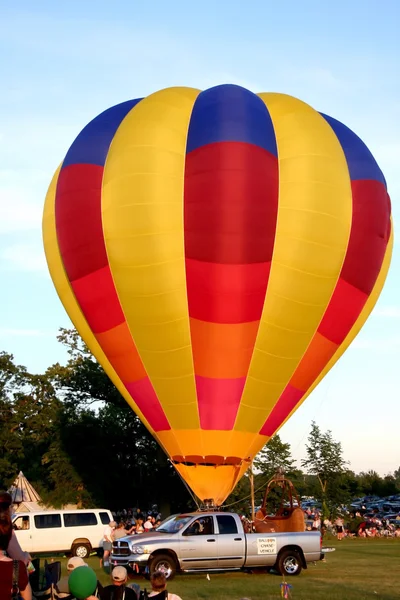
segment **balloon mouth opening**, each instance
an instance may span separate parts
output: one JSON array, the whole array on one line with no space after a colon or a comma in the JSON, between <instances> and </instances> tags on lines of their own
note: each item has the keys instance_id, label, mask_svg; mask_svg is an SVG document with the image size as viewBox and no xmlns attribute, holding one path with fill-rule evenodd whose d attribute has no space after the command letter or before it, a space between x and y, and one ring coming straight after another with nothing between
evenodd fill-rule
<instances>
[{"instance_id":1,"label":"balloon mouth opening","mask_svg":"<svg viewBox=\"0 0 400 600\"><path fill-rule=\"evenodd\" d=\"M200 511L210 511L214 510L215 511L219 509L220 507L216 504L215 503L213 498L206 498L208 499L204 499L201 508L200 506Z\"/></svg>"},{"instance_id":2,"label":"balloon mouth opening","mask_svg":"<svg viewBox=\"0 0 400 600\"><path fill-rule=\"evenodd\" d=\"M227 466L234 466L239 467L246 463L250 464L250 458L243 458L232 456L225 457L212 455L206 456L191 455L187 456L181 456L177 455L171 457L172 463L176 465L190 466L208 466L212 467Z\"/></svg>"}]
</instances>

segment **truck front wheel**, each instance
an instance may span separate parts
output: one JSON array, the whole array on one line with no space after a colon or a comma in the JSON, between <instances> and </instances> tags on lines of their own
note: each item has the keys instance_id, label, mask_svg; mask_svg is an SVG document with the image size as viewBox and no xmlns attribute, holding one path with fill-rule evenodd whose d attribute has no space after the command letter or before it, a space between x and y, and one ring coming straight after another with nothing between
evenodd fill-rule
<instances>
[{"instance_id":1,"label":"truck front wheel","mask_svg":"<svg viewBox=\"0 0 400 600\"><path fill-rule=\"evenodd\" d=\"M158 554L151 559L149 566L150 576L157 571L163 572L167 580L172 580L176 573L176 563L173 557L167 554Z\"/></svg>"},{"instance_id":2,"label":"truck front wheel","mask_svg":"<svg viewBox=\"0 0 400 600\"><path fill-rule=\"evenodd\" d=\"M283 551L279 556L277 562L277 569L281 575L292 576L296 576L300 574L302 570L302 566L301 559L297 551L288 549Z\"/></svg>"}]
</instances>

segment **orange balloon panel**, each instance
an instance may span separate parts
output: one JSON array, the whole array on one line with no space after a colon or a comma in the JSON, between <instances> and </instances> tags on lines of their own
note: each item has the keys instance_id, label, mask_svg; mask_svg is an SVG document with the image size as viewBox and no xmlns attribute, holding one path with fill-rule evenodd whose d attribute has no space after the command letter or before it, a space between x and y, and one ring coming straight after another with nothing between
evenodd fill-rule
<instances>
[{"instance_id":1,"label":"orange balloon panel","mask_svg":"<svg viewBox=\"0 0 400 600\"><path fill-rule=\"evenodd\" d=\"M121 392L171 458L174 465L200 499L222 504L259 450L295 410L353 340L375 304L389 268L391 249L390 203L383 174L365 144L344 125L295 98L280 94L256 94L236 85L221 85L202 92L189 88L171 88L112 107L91 121L73 142L47 194L44 222L45 249L50 271L62 302L83 338Z\"/></svg>"}]
</instances>

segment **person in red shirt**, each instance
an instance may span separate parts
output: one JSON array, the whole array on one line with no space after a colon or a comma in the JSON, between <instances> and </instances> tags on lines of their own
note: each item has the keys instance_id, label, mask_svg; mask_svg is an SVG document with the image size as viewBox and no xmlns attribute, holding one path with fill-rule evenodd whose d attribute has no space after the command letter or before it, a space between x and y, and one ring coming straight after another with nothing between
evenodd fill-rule
<instances>
[{"instance_id":1,"label":"person in red shirt","mask_svg":"<svg viewBox=\"0 0 400 600\"><path fill-rule=\"evenodd\" d=\"M27 565L31 559L29 553L23 551L20 546L17 538L14 531L12 529L12 534L8 545L7 552L8 556L13 559L23 561ZM11 496L8 492L0 491L0 515L3 513L7 513L11 517L11 510L12 500Z\"/></svg>"},{"instance_id":2,"label":"person in red shirt","mask_svg":"<svg viewBox=\"0 0 400 600\"><path fill-rule=\"evenodd\" d=\"M12 592L14 575L14 563L13 559L8 557L6 553L12 534L12 529L11 518L9 510L0 510L0 596L1 600L11 600L12 596ZM18 582L19 593L23 600L32 600L32 592L25 563L21 560L15 561L18 565Z\"/></svg>"}]
</instances>

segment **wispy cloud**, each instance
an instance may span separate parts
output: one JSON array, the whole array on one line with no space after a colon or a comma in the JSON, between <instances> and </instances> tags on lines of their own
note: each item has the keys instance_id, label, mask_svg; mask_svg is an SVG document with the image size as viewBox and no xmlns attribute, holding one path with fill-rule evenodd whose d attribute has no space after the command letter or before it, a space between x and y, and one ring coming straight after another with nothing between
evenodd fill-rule
<instances>
[{"instance_id":1,"label":"wispy cloud","mask_svg":"<svg viewBox=\"0 0 400 600\"><path fill-rule=\"evenodd\" d=\"M45 193L51 177L50 173L44 172L40 170L24 169L17 170L9 169L2 169L0 172L0 212L1 216L0 225L0 233L4 233L25 232L31 230L40 230ZM3 159L2 153L0 151L0 158Z\"/></svg>"},{"instance_id":2,"label":"wispy cloud","mask_svg":"<svg viewBox=\"0 0 400 600\"><path fill-rule=\"evenodd\" d=\"M396 306L395 305L391 306L384 306L378 307L373 311L372 315L378 317L399 319L400 317L400 306Z\"/></svg>"},{"instance_id":3,"label":"wispy cloud","mask_svg":"<svg viewBox=\"0 0 400 600\"><path fill-rule=\"evenodd\" d=\"M317 88L341 89L345 86L345 82L343 81L331 71L325 68L316 66L303 69L294 70L291 76L293 80L307 83Z\"/></svg>"},{"instance_id":4,"label":"wispy cloud","mask_svg":"<svg viewBox=\"0 0 400 600\"><path fill-rule=\"evenodd\" d=\"M47 266L45 258L44 251L39 244L29 244L17 243L7 247L0 254L2 270L9 270L30 271L47 273Z\"/></svg>"},{"instance_id":5,"label":"wispy cloud","mask_svg":"<svg viewBox=\"0 0 400 600\"><path fill-rule=\"evenodd\" d=\"M23 231L40 228L42 214L42 210L39 204L27 201L25 194L23 189L0 189L0 209L1 213L0 228L0 233L6 233L10 232Z\"/></svg>"},{"instance_id":6,"label":"wispy cloud","mask_svg":"<svg viewBox=\"0 0 400 600\"><path fill-rule=\"evenodd\" d=\"M398 169L400 165L400 142L388 142L386 143L382 143L375 148L375 156L379 163L384 163L390 167L394 167Z\"/></svg>"},{"instance_id":7,"label":"wispy cloud","mask_svg":"<svg viewBox=\"0 0 400 600\"><path fill-rule=\"evenodd\" d=\"M363 350L373 351L381 353L387 351L391 351L396 348L400 348L400 336L392 336L394 337L372 339L374 338L357 338L351 343L351 348L355 348Z\"/></svg>"},{"instance_id":8,"label":"wispy cloud","mask_svg":"<svg viewBox=\"0 0 400 600\"><path fill-rule=\"evenodd\" d=\"M111 23L107 20L97 19L96 21L83 18L50 16L32 12L3 18L0 27L1 36L3 40L26 50L31 50L37 53L45 53L51 51L53 56L62 59L67 59L71 63L74 59L87 63L110 65L118 68L122 65L131 64L132 58L139 67L143 58L156 62L161 62L171 55L186 58L182 50L187 52L188 48L182 48L182 40L176 36L168 35L164 29L137 24L135 28L123 22ZM70 43L71 35L74 35L74 44ZM32 29L35 29L37 35L31 36ZM103 40L108 40L106 45Z\"/></svg>"},{"instance_id":9,"label":"wispy cloud","mask_svg":"<svg viewBox=\"0 0 400 600\"><path fill-rule=\"evenodd\" d=\"M52 332L48 332L37 329L30 329L8 328L0 328L0 338L11 337L39 337L52 336L55 334Z\"/></svg>"}]
</instances>

